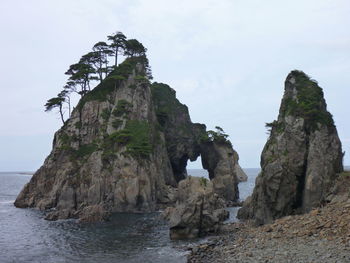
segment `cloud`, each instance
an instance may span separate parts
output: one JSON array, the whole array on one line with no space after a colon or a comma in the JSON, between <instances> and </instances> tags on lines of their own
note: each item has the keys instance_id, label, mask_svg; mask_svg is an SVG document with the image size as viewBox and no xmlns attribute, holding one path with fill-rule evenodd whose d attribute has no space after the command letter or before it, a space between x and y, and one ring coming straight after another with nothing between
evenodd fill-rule
<instances>
[{"instance_id":1,"label":"cloud","mask_svg":"<svg viewBox=\"0 0 350 263\"><path fill-rule=\"evenodd\" d=\"M193 121L206 123L210 129L217 125L222 126L229 133L241 156L241 162L250 167L258 166L260 154L266 138L264 123L276 119L283 91L283 83L288 72L294 69L301 69L315 78L324 89L328 106L334 116L345 149L349 149L348 135L350 127L348 120L350 113L348 107L350 75L350 36L348 32L350 21L348 17L350 2L346 0L305 1L301 0L287 1L195 0L191 1L131 0L72 1L16 0L2 3L0 30L3 40L0 45L2 79L0 85L2 100L0 107L0 135L14 134L24 136L44 134L49 137L60 127L59 119L53 114L43 112L43 106L47 99L57 94L66 81L65 71L70 64L74 63L98 41L105 40L107 35L121 29L128 37L139 39L147 48L155 80L168 83L175 89L180 100L188 105ZM346 162L350 164L350 158L346 156Z\"/></svg>"}]
</instances>

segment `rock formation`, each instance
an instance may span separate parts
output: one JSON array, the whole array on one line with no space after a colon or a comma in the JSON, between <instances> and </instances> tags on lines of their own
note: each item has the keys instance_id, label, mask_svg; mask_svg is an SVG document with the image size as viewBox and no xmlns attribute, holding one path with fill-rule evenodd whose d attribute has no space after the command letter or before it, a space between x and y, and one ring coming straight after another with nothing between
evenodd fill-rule
<instances>
[{"instance_id":1,"label":"rock formation","mask_svg":"<svg viewBox=\"0 0 350 263\"><path fill-rule=\"evenodd\" d=\"M47 217L51 219L86 216L87 211L99 212L102 219L105 212L123 212L152 211L156 209L157 200L162 199L166 194L165 184L176 185L168 157L163 134L158 131L156 114L152 106L152 93L142 65L135 59L129 59L119 66L113 74L93 90L83 97L73 112L71 117L59 131L55 134L52 151L41 168L34 175L31 181L27 184L18 197L15 203L16 207L34 207L44 210L50 209L54 210Z\"/></svg>"},{"instance_id":2,"label":"rock formation","mask_svg":"<svg viewBox=\"0 0 350 263\"><path fill-rule=\"evenodd\" d=\"M307 212L323 203L337 173L343 171L342 160L343 155L339 138L331 114L327 111L322 89L318 86L317 82L311 79L304 73L300 71L292 71L287 77L285 84L285 91L282 101L277 121L266 125L271 128L271 134L263 150L261 158L261 166L262 170L256 180L256 184L252 196L247 199L238 213L238 217L242 219L253 219L256 224L264 224L286 215Z\"/></svg>"},{"instance_id":3,"label":"rock formation","mask_svg":"<svg viewBox=\"0 0 350 263\"><path fill-rule=\"evenodd\" d=\"M177 182L187 177L186 167L188 160L195 161L200 154L200 138L206 133L206 129L205 125L191 122L187 106L179 102L176 98L176 92L166 84L158 83L153 83L151 87L158 121L165 136L167 150L169 155L170 162Z\"/></svg>"},{"instance_id":4,"label":"rock formation","mask_svg":"<svg viewBox=\"0 0 350 263\"><path fill-rule=\"evenodd\" d=\"M183 239L200 237L208 233L214 233L218 230L221 223L228 218L229 213L224 209L225 205L224 200L218 197L218 195L214 193L213 184L208 180L204 178L193 177L189 177L179 183L177 203L175 207L169 207L165 212L165 217L169 220L170 228L170 235L171 239Z\"/></svg>"},{"instance_id":5,"label":"rock formation","mask_svg":"<svg viewBox=\"0 0 350 263\"><path fill-rule=\"evenodd\" d=\"M79 218L84 221L95 221L104 220L111 212L147 212L154 211L160 206L168 205L176 201L176 185L187 176L186 167L188 159L195 160L201 153L201 139L206 133L205 125L191 123L187 107L176 100L175 91L165 84L156 83L150 84L145 70L144 57L130 57L119 65L102 83L82 97L71 116L54 136L52 151L42 166L35 174L16 199L15 206L23 208L32 207L48 211L47 219ZM235 192L230 196L237 197L239 193ZM219 158L233 158L227 155ZM220 176L218 170L215 176Z\"/></svg>"},{"instance_id":6,"label":"rock formation","mask_svg":"<svg viewBox=\"0 0 350 263\"><path fill-rule=\"evenodd\" d=\"M239 195L238 184L238 177L236 173L240 168L238 164L238 154L234 151L230 142L222 142L213 140L215 141L203 142L201 145L201 150L202 162L203 168L208 170L209 177L213 184L214 192L228 202L234 202L238 199Z\"/></svg>"}]
</instances>

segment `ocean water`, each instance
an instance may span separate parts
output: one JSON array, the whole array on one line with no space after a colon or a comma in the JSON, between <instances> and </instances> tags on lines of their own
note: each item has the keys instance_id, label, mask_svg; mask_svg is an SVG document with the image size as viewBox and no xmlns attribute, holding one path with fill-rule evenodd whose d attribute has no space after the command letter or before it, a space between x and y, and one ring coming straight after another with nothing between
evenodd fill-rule
<instances>
[{"instance_id":1,"label":"ocean water","mask_svg":"<svg viewBox=\"0 0 350 263\"><path fill-rule=\"evenodd\" d=\"M139 214L131 214L125 213L113 215L110 221L96 224L79 224L74 220L45 221L43 212L33 209L21 209L13 207L13 203L21 189L30 179L32 175L17 173L0 173L0 263L32 262L55 263L66 262L107 262L156 262L165 262L169 263L176 262L186 262L187 246L206 241L203 239L184 241L170 241L167 223L161 219L159 213ZM254 180L260 169L244 169L248 176L248 182L240 183L240 195L243 200L251 193L254 186ZM208 177L206 170L194 169L189 169L188 175ZM229 208L230 214L230 221L236 221L237 208Z\"/></svg>"}]
</instances>

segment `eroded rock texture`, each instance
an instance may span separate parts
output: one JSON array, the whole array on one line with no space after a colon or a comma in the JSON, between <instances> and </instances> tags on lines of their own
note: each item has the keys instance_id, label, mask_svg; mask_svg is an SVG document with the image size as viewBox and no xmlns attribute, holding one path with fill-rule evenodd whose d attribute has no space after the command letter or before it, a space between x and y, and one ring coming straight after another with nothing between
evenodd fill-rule
<instances>
[{"instance_id":1,"label":"eroded rock texture","mask_svg":"<svg viewBox=\"0 0 350 263\"><path fill-rule=\"evenodd\" d=\"M198 123L192 123L190 117L187 106L179 102L176 98L176 92L166 84L156 83L152 83L152 90L154 101L156 111L159 123L164 133L166 141L166 145L175 178L177 182L187 177L187 173L186 168L188 160L195 161L200 154L200 139L206 132L206 126Z\"/></svg>"},{"instance_id":2,"label":"eroded rock texture","mask_svg":"<svg viewBox=\"0 0 350 263\"><path fill-rule=\"evenodd\" d=\"M43 164L19 195L14 203L18 207L34 207L44 210L52 209L47 219L78 217L88 220L90 215L98 220L104 218L109 212L122 212L155 211L157 203L167 198L167 185L176 185L168 156L163 133L158 130L157 119L152 102L151 88L146 79L139 77L145 75L143 65L133 60L126 60L111 76L118 76L119 80L111 77L106 79L92 91L83 97L73 112L71 117L55 135L52 151Z\"/></svg>"},{"instance_id":3,"label":"eroded rock texture","mask_svg":"<svg viewBox=\"0 0 350 263\"><path fill-rule=\"evenodd\" d=\"M192 124L187 107L176 100L175 91L165 84L154 83L150 84L146 76L144 60L136 57L132 57L123 62L97 87L82 97L79 103L61 129L55 133L52 151L42 166L35 174L16 199L15 206L23 208L32 207L48 211L47 218L51 220L70 218L78 218L83 221L98 221L106 219L111 212L148 212L176 203L176 188L179 182L187 177L186 166L188 160L195 160L201 153L201 137L206 134L205 124ZM232 162L232 155L219 155L218 167L226 167L222 169L210 167L215 170L215 178L233 172L225 166ZM235 185L229 198L239 197ZM234 151L229 149L224 151Z\"/></svg>"},{"instance_id":4,"label":"eroded rock texture","mask_svg":"<svg viewBox=\"0 0 350 263\"><path fill-rule=\"evenodd\" d=\"M219 228L221 223L228 218L229 213L224 209L225 205L225 201L218 196L214 191L212 182L203 178L193 177L189 177L179 183L177 203L175 207L169 207L165 212L165 217L169 220L170 230L170 235L171 239L184 239L200 237L210 233L215 233Z\"/></svg>"},{"instance_id":5,"label":"eroded rock texture","mask_svg":"<svg viewBox=\"0 0 350 263\"><path fill-rule=\"evenodd\" d=\"M264 224L286 215L307 212L323 203L337 173L343 171L342 160L343 155L339 138L331 115L327 110L322 89L318 85L316 81L312 80L304 73L300 71L292 71L287 77L285 84L285 91L282 101L277 121L266 125L271 128L271 133L261 155L261 166L262 170L256 180L256 185L252 196L246 200L243 207L238 211L238 217L242 219L252 219L258 224Z\"/></svg>"},{"instance_id":6,"label":"eroded rock texture","mask_svg":"<svg viewBox=\"0 0 350 263\"><path fill-rule=\"evenodd\" d=\"M239 197L238 182L237 170L241 169L240 168L238 162L238 154L233 150L232 145L228 142L220 142L213 141L209 142L205 142L201 144L201 148L202 164L204 169L208 170L209 177L213 184L214 192L228 202L232 202L236 201Z\"/></svg>"}]
</instances>

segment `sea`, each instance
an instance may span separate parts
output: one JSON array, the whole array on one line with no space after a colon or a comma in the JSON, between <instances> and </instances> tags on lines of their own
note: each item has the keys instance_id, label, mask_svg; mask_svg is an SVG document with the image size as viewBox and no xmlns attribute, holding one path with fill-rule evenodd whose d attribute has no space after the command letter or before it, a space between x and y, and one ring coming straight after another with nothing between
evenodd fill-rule
<instances>
[{"instance_id":1,"label":"sea","mask_svg":"<svg viewBox=\"0 0 350 263\"><path fill-rule=\"evenodd\" d=\"M0 263L40 262L47 263L75 263L80 262L88 263L92 262L115 263L133 262L172 263L185 262L188 252L187 247L206 242L206 238L187 241L170 241L168 225L160 216L160 212L143 214L118 213L113 215L108 222L89 224L81 224L74 220L66 220L50 221L44 220L44 212L33 209L21 209L14 207L13 203L23 187L30 179L32 175L27 172L0 172ZM243 200L252 193L256 177L261 169L244 169L248 176L248 181L239 184L240 198ZM207 171L200 169L188 169L188 175L195 176L208 177ZM236 216L238 208L228 208L230 216L226 223L237 221Z\"/></svg>"}]
</instances>

